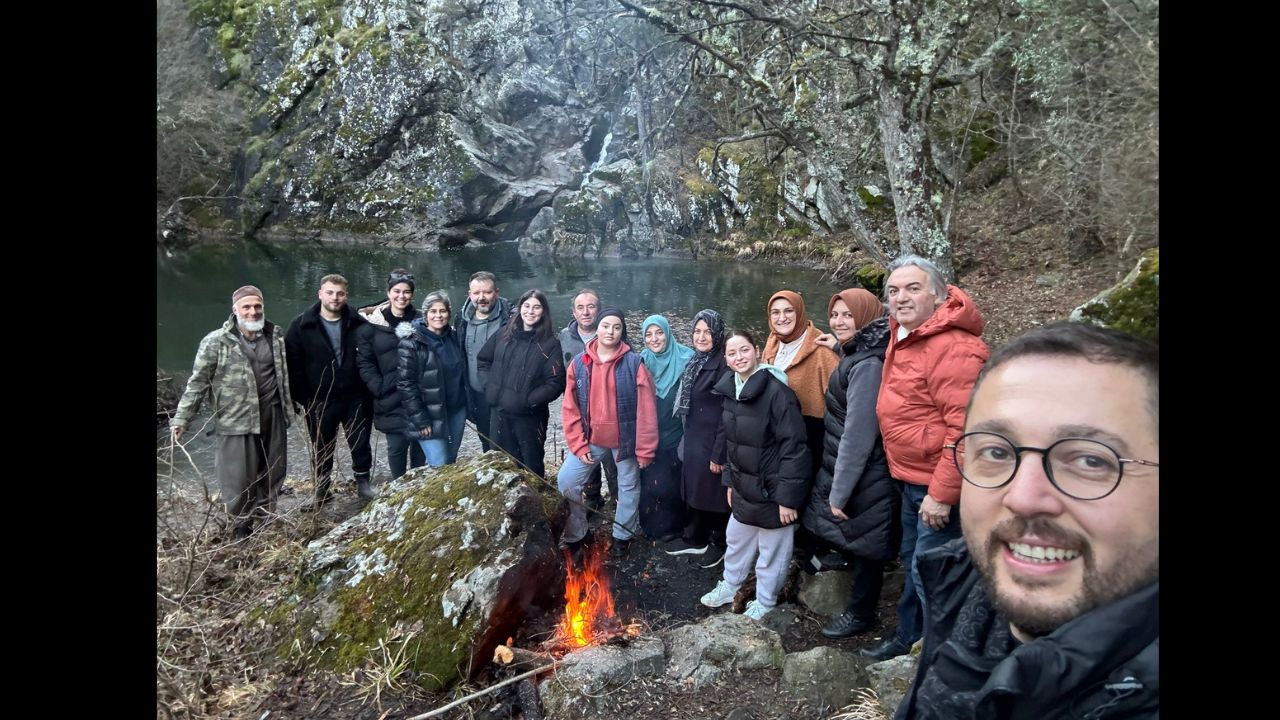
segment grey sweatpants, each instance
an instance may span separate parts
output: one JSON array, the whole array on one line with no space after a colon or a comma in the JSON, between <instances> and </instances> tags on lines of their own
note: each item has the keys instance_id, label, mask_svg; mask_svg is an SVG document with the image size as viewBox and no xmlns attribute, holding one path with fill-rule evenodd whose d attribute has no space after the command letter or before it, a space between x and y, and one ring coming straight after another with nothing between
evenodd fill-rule
<instances>
[{"instance_id":1,"label":"grey sweatpants","mask_svg":"<svg viewBox=\"0 0 1280 720\"><path fill-rule=\"evenodd\" d=\"M232 520L237 537L244 537L252 528L256 517L259 523L276 510L277 497L286 475L287 459L287 438L284 418L278 403L272 402L261 408L261 426L259 434L234 435L218 435L215 467L223 501Z\"/></svg>"},{"instance_id":2,"label":"grey sweatpants","mask_svg":"<svg viewBox=\"0 0 1280 720\"><path fill-rule=\"evenodd\" d=\"M795 523L777 529L768 529L742 523L731 516L726 529L727 550L724 559L723 580L734 587L740 587L747 579L753 560L756 573L756 600L767 609L777 605L779 594L785 582L794 544Z\"/></svg>"}]
</instances>

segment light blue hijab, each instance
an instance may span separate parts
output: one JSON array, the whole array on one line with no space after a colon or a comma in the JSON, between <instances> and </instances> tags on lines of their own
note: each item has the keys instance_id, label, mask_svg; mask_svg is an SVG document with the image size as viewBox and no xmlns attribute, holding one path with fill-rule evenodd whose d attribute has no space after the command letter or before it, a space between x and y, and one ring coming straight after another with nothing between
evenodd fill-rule
<instances>
[{"instance_id":1,"label":"light blue hijab","mask_svg":"<svg viewBox=\"0 0 1280 720\"><path fill-rule=\"evenodd\" d=\"M667 337L666 345L661 353L655 353L645 345L640 353L643 362L653 377L657 396L665 398L679 382L685 365L694 355L694 349L677 343L672 333L668 321L661 315L656 314L646 317L641 326L642 336L650 325L657 325Z\"/></svg>"}]
</instances>

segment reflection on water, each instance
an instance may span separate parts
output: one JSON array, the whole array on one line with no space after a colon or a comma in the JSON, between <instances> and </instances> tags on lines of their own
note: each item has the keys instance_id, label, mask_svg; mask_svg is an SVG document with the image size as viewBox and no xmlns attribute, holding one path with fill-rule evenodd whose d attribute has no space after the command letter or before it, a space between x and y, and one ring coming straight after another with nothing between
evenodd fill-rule
<instances>
[{"instance_id":1,"label":"reflection on water","mask_svg":"<svg viewBox=\"0 0 1280 720\"><path fill-rule=\"evenodd\" d=\"M765 330L765 303L774 290L793 289L805 298L809 315L824 331L827 298L839 289L817 271L727 260L649 259L570 259L520 255L515 243L434 253L364 246L276 245L248 242L197 248L169 257L157 252L157 364L167 370L189 370L201 336L220 325L230 315L230 294L239 286L252 283L264 290L268 319L282 326L316 301L317 279L333 271L343 274L350 283L350 303L357 307L386 299L385 277L393 267L407 267L415 274L418 301L434 288L447 289L457 311L461 308L470 274L485 269L497 274L502 295L512 300L533 286L547 293L557 330L571 320L571 297L578 288L589 285L601 294L602 304L620 306L636 322L654 311L685 319L708 306L721 312L731 327L741 325L756 331ZM691 340L683 333L678 339L687 345Z\"/></svg>"}]
</instances>

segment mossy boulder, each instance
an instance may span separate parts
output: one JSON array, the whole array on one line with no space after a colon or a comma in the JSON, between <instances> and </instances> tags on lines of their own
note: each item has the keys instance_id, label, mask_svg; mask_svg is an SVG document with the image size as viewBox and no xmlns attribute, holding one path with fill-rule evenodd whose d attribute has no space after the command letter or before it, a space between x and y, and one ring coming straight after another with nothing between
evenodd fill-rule
<instances>
[{"instance_id":1,"label":"mossy boulder","mask_svg":"<svg viewBox=\"0 0 1280 720\"><path fill-rule=\"evenodd\" d=\"M1131 333L1159 342L1159 248L1153 248L1145 252L1131 272L1117 285L1104 291L1089 301L1074 310L1069 318L1075 321L1087 320L1096 324Z\"/></svg>"},{"instance_id":2,"label":"mossy boulder","mask_svg":"<svg viewBox=\"0 0 1280 720\"><path fill-rule=\"evenodd\" d=\"M418 468L385 487L366 509L309 545L296 583L285 603L260 610L276 628L289 628L279 645L280 654L304 664L346 672L391 653L406 659L422 686L437 690L486 667L496 645L517 632L526 619L559 608L564 569L556 545L560 496L499 452L491 452L438 469Z\"/></svg>"},{"instance_id":3,"label":"mossy boulder","mask_svg":"<svg viewBox=\"0 0 1280 720\"><path fill-rule=\"evenodd\" d=\"M867 263L860 266L854 273L854 279L861 287L878 296L881 296L887 274L885 268L873 263Z\"/></svg>"}]
</instances>

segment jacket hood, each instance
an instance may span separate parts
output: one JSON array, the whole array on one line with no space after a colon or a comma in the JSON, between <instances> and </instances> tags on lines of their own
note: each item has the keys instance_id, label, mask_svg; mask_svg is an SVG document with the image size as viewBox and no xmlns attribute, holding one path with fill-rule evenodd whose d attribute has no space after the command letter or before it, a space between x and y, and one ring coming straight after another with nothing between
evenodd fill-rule
<instances>
[{"instance_id":1,"label":"jacket hood","mask_svg":"<svg viewBox=\"0 0 1280 720\"><path fill-rule=\"evenodd\" d=\"M590 358L591 363L601 363L605 362L612 363L616 362L625 354L632 351L629 345L625 342L620 342L618 351L607 362L600 359L597 353L598 339L600 338L596 337L586 343L585 348L585 355Z\"/></svg>"},{"instance_id":2,"label":"jacket hood","mask_svg":"<svg viewBox=\"0 0 1280 720\"><path fill-rule=\"evenodd\" d=\"M395 328L395 333L398 338L403 339L407 339L413 337L417 332L413 323L407 322L401 322Z\"/></svg>"},{"instance_id":3,"label":"jacket hood","mask_svg":"<svg viewBox=\"0 0 1280 720\"><path fill-rule=\"evenodd\" d=\"M904 341L914 338L921 338L942 333L952 329L959 329L978 337L981 336L985 323L975 303L964 291L949 283L947 300L919 327L914 330ZM898 332L899 324L895 318L890 318L890 330L895 336Z\"/></svg>"}]
</instances>

